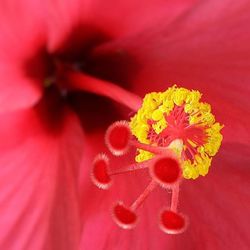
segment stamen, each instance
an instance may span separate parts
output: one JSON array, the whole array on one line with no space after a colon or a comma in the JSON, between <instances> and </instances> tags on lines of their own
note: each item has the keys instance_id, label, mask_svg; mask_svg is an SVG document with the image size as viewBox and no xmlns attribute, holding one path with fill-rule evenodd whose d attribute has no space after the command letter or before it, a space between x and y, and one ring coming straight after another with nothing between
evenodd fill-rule
<instances>
[{"instance_id":1,"label":"stamen","mask_svg":"<svg viewBox=\"0 0 250 250\"><path fill-rule=\"evenodd\" d=\"M134 111L136 111L140 108L142 103L142 99L136 95L112 83L87 75L82 72L75 71L70 69L66 69L63 73L64 83L68 89L73 89L73 90L77 89L103 96L107 97L112 100L118 102Z\"/></svg>"},{"instance_id":2,"label":"stamen","mask_svg":"<svg viewBox=\"0 0 250 250\"><path fill-rule=\"evenodd\" d=\"M179 88L175 85L164 92L155 92L147 94L144 98L142 106L138 111L131 119L130 126L133 134L140 142L159 147L166 147L176 140L182 140L183 144L183 149L180 157L182 162L183 176L186 179L195 179L201 176L205 176L208 172L213 157L217 152L221 144L222 138L220 131L223 126L216 122L214 116L211 112L211 108L209 104L200 101L201 95L199 91L190 90L183 88ZM136 158L137 162L143 161L155 156L139 148ZM199 162L197 159L201 159Z\"/></svg>"}]
</instances>

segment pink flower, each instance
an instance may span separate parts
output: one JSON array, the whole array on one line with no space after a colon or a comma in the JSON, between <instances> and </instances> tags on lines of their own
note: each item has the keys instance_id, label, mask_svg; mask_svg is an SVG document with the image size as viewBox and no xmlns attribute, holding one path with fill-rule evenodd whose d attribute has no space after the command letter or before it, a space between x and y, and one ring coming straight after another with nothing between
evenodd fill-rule
<instances>
[{"instance_id":1,"label":"pink flower","mask_svg":"<svg viewBox=\"0 0 250 250\"><path fill-rule=\"evenodd\" d=\"M0 211L1 230L0 245L2 249L78 249L80 244L81 249L201 249L246 249L250 241L248 232L249 188L249 172L246 167L249 162L248 101L249 87L248 83L249 45L250 34L248 30L250 4L246 0L234 1L229 0L217 1L119 1L38 1L28 0L24 2L3 0L0 4L0 112L0 167L1 202ZM102 79L119 84L141 96L148 92L168 89L171 83L179 83L184 86L201 90L206 100L211 103L218 120L225 124L223 146L207 177L183 183L180 206L190 218L192 224L185 233L176 237L167 235L158 230L157 225L151 217L165 201L165 193L158 192L148 199L143 210L144 216L134 231L121 231L109 218L109 207L120 194L130 202L145 184L145 178L137 178L138 182L129 177L117 180L117 189L105 194L94 187L90 180L90 168L94 155L103 149L103 134L109 123L128 116L130 111L99 97L77 92L80 88L87 91ZM111 89L102 94L110 95ZM80 70L81 78L76 77Z\"/></svg>"}]
</instances>

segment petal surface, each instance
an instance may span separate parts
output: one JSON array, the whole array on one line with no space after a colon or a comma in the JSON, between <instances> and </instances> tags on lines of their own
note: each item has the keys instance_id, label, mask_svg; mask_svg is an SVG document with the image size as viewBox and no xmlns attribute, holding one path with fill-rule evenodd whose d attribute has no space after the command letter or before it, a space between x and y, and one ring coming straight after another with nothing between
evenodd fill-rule
<instances>
[{"instance_id":1,"label":"petal surface","mask_svg":"<svg viewBox=\"0 0 250 250\"><path fill-rule=\"evenodd\" d=\"M119 1L110 0L104 1L99 0L89 1L74 0L72 1L67 0L61 1L57 0L55 1L48 1L49 37L49 51L59 53L68 53L75 54L77 49L81 48L85 53L88 48L108 40L133 33L148 27L150 26L158 20L159 16L165 16L164 22L167 23L171 22L174 18L190 7L197 0L176 0L172 1L158 0L144 0L134 1L130 0L126 1L119 0Z\"/></svg>"},{"instance_id":2,"label":"petal surface","mask_svg":"<svg viewBox=\"0 0 250 250\"><path fill-rule=\"evenodd\" d=\"M250 162L249 153L250 149L240 144L233 144L225 143L221 151L218 156L214 161L209 174L204 178L200 178L196 181L184 181L181 187L179 209L181 212L189 217L190 224L186 232L178 236L167 235L160 231L157 224L159 212L162 208L169 206L170 195L161 189L156 189L148 198L145 203L138 211L139 221L137 226L132 230L124 230L119 228L113 221L111 217L111 208L115 201L122 200L127 205L131 204L147 185L150 180L148 173L143 170L133 173L114 177L112 187L107 191L101 190L97 188L91 183L87 169L83 167L83 199L82 201L85 206L82 210L82 214L84 223L82 237L81 249L137 249L173 249L180 250L184 248L188 250L197 249L214 249L219 250L224 248L232 250L237 248L244 249L248 249L250 241L248 233L248 228L250 201L248 192L249 188L249 172L247 168ZM100 132L89 136L87 141L90 146L85 153L85 164L90 166L96 153L103 150L103 134ZM114 164L115 168L119 168L132 161L132 155L129 157L122 158L117 158Z\"/></svg>"},{"instance_id":3,"label":"petal surface","mask_svg":"<svg viewBox=\"0 0 250 250\"><path fill-rule=\"evenodd\" d=\"M0 204L1 202L0 211L1 224L0 249L24 249L31 250L35 249L40 250L78 249L81 224L79 216L78 191L78 174L83 148L83 135L77 119L73 113L66 109L59 109L53 95L52 100L44 100L32 109L26 109L22 111L16 111L5 115L1 114L0 131L1 140L0 145L0 164L1 168L0 173Z\"/></svg>"},{"instance_id":4,"label":"petal surface","mask_svg":"<svg viewBox=\"0 0 250 250\"><path fill-rule=\"evenodd\" d=\"M249 225L249 219L250 199L248 191L250 187L249 181L250 173L248 168L250 161L249 153L250 148L240 144L225 143L219 155L215 158L209 174L204 178L199 178L197 182L185 182L181 190L181 194L180 209L190 217L190 225L188 230L177 239L172 242L173 249L188 249L240 249L247 250L250 243L250 239L248 231Z\"/></svg>"},{"instance_id":5,"label":"petal surface","mask_svg":"<svg viewBox=\"0 0 250 250\"><path fill-rule=\"evenodd\" d=\"M204 100L211 104L219 121L225 124L224 135L225 137L221 152L215 158L209 175L205 178L201 178L197 182L187 181L182 185L180 207L181 211L190 216L190 227L183 235L175 237L163 235L158 235L158 227L149 223L154 223L152 217L154 205L146 209L146 203L141 213L142 221L146 210L150 209L148 222L141 222L134 231L124 231L117 229L106 217L111 215L106 212L113 200L126 197L126 202L131 201L132 194L137 193L145 183L120 178L118 190L111 190L109 194L101 190L94 191L89 183L89 191L92 195L87 200L91 209L86 211L84 219L92 217L92 221L85 220L82 242L82 249L88 249L88 244L94 249L101 249L116 247L120 249L138 249L142 246L149 249L159 248L180 249L233 249L238 248L247 249L249 245L248 226L249 217L248 212L250 206L247 191L249 187L248 181L249 149L246 145L249 140L248 126L249 122L249 106L248 102L249 88L249 75L247 71L249 62L249 33L247 29L249 6L248 1L224 1L220 3L216 1L203 1L192 10L167 26L160 26L135 36L112 43L99 48L92 54L97 66L103 65L103 70L96 71L101 75L110 68L117 69L123 65L125 56L132 59L126 62L131 67L124 67L129 78L120 78L105 74L105 77L119 83L126 81L133 82L132 89L143 96L146 92L164 90L175 83L191 88L198 89L204 94ZM160 198L152 195L153 204L159 204L167 198ZM96 234L95 241L88 236ZM114 53L118 59L113 60ZM160 239L156 244L155 238ZM107 201L103 200L106 194Z\"/></svg>"},{"instance_id":6,"label":"petal surface","mask_svg":"<svg viewBox=\"0 0 250 250\"><path fill-rule=\"evenodd\" d=\"M44 55L44 51L46 36L46 24L43 15L45 14L44 9L40 1L36 1L29 0L24 2L15 0L11 1L4 0L0 2L0 91L0 112L15 110L15 109L29 107L40 99L42 92L42 85L41 80L45 70L43 65Z\"/></svg>"},{"instance_id":7,"label":"petal surface","mask_svg":"<svg viewBox=\"0 0 250 250\"><path fill-rule=\"evenodd\" d=\"M93 52L93 61L95 61L95 69L100 75L117 82L129 81L134 91L143 95L148 92L164 90L174 84L200 90L204 95L204 100L211 104L219 121L225 124L224 133L226 141L249 141L249 103L248 98L250 91L249 81L250 77L248 70L250 62L249 44L250 34L248 30L250 3L244 0L237 1L225 0L220 2L212 0L210 1L201 1L188 11L169 24L160 23L141 33L100 47ZM109 68L115 70L123 67L126 77L119 78L117 75L114 80L113 73L107 74Z\"/></svg>"}]
</instances>

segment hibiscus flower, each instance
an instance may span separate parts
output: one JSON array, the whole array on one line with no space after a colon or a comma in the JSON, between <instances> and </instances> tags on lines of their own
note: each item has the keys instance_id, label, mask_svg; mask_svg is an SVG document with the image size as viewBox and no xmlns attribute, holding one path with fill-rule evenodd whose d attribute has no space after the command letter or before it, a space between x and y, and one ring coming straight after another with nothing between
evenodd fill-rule
<instances>
[{"instance_id":1,"label":"hibiscus flower","mask_svg":"<svg viewBox=\"0 0 250 250\"><path fill-rule=\"evenodd\" d=\"M4 249L79 249L131 249L207 249L247 249L249 242L247 218L250 205L247 192L249 173L246 167L249 162L249 134L247 126L249 84L247 86L249 57L249 34L247 30L250 6L248 1L177 1L42 1L4 1L0 3L0 89L0 136L1 229L0 246ZM142 97L148 92L165 90L174 83L179 83L184 87L198 89L204 94L206 101L211 104L218 120L225 124L223 146L207 177L183 183L180 205L193 223L186 232L176 237L166 235L160 231L152 217L166 199L165 195L159 191L148 199L143 210L144 215L138 227L132 231L123 231L117 228L110 219L109 208L119 195L130 201L146 182L138 174L136 182L128 177L118 179L116 188L105 194L92 185L90 178L90 168L95 154L104 149L103 136L108 124L118 119L130 117L129 110L105 99L77 91L95 91L89 86L95 86L104 80L119 85ZM130 154L122 163L131 160ZM110 90L104 93L111 97Z\"/></svg>"}]
</instances>

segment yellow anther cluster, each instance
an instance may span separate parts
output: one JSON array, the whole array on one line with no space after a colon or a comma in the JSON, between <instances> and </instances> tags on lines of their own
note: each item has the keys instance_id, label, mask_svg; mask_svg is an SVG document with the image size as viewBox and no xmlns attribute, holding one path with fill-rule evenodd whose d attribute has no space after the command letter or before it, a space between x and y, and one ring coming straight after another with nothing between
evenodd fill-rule
<instances>
[{"instance_id":1,"label":"yellow anther cluster","mask_svg":"<svg viewBox=\"0 0 250 250\"><path fill-rule=\"evenodd\" d=\"M168 125L165 119L165 116L169 115L175 106L183 106L185 112L189 117L189 125L195 124L204 127L207 139L204 145L196 145L195 142L189 141L190 145L196 148L198 152L195 156L193 160L183 160L183 177L187 179L195 179L201 175L204 176L208 173L209 168L211 164L212 157L217 153L222 141L222 136L220 132L223 126L216 122L214 116L211 112L211 106L205 102L200 102L201 94L199 91L191 90L184 88L178 88L175 84L173 87L169 88L164 92L153 92L148 94L144 97L142 106L131 120L130 125L132 132L141 143L152 144L148 137L150 126L147 121L154 121L153 128L156 134L158 134L164 130ZM136 157L136 162L141 162L149 159L153 157L152 153L142 150L138 150L138 153ZM185 151L185 143L183 146Z\"/></svg>"}]
</instances>

